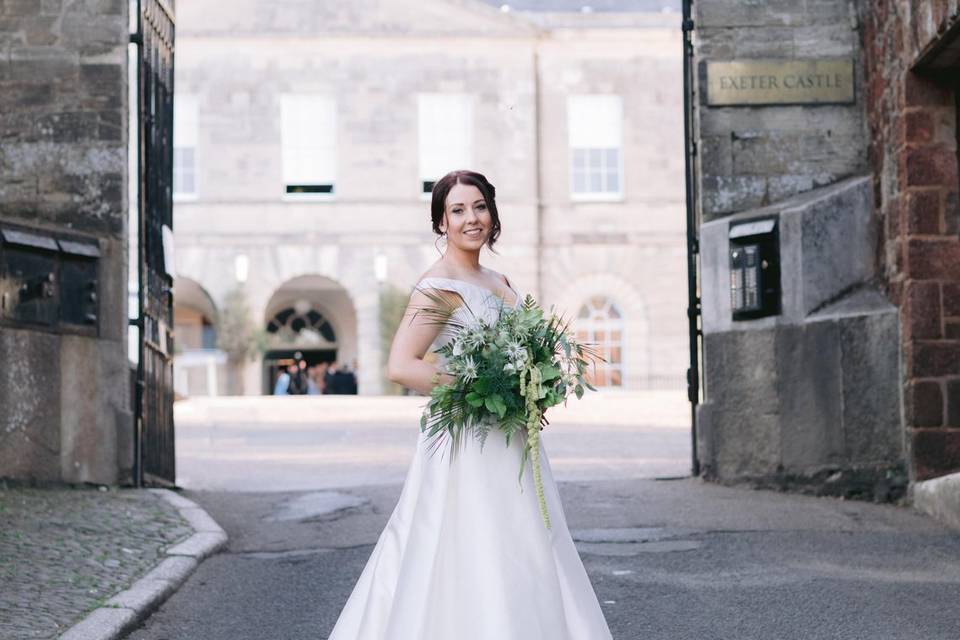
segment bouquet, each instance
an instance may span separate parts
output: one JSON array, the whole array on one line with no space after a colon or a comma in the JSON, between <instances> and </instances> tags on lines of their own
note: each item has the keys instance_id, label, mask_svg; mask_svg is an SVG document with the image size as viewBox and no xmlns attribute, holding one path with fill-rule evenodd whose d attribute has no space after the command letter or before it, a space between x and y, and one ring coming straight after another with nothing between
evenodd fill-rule
<instances>
[{"instance_id":1,"label":"bouquet","mask_svg":"<svg viewBox=\"0 0 960 640\"><path fill-rule=\"evenodd\" d=\"M452 457L467 434L476 437L482 449L491 428L503 432L508 447L513 436L525 438L519 476L520 483L529 457L542 518L546 527L550 526L541 475L539 448L540 430L548 423L544 415L547 408L565 401L571 392L581 399L585 388L595 390L583 377L590 361L600 359L593 345L578 343L569 331L569 322L552 313L546 315L530 294L515 309L501 305L497 321L491 324L477 317L469 308L466 321L453 318L453 308L443 297L432 291L422 290L435 306L420 307L415 314L424 313L431 322L445 325L454 336L435 351L446 358L446 372L455 378L454 383L435 386L421 420L421 430L427 433L429 449L434 450L446 441L452 441Z\"/></svg>"}]
</instances>

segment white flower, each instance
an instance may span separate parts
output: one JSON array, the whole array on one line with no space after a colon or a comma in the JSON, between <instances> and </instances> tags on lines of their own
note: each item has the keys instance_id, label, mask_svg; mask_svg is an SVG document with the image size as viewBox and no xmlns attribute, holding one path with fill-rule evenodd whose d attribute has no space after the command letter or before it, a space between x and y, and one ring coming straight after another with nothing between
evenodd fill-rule
<instances>
[{"instance_id":1,"label":"white flower","mask_svg":"<svg viewBox=\"0 0 960 640\"><path fill-rule=\"evenodd\" d=\"M528 358L528 353L525 347L521 346L519 342L510 342L505 349L505 355L516 363L519 368Z\"/></svg>"},{"instance_id":2,"label":"white flower","mask_svg":"<svg viewBox=\"0 0 960 640\"><path fill-rule=\"evenodd\" d=\"M503 366L503 371L507 373L516 373L520 369L512 362L508 362Z\"/></svg>"},{"instance_id":3,"label":"white flower","mask_svg":"<svg viewBox=\"0 0 960 640\"><path fill-rule=\"evenodd\" d=\"M478 370L477 365L472 356L467 355L463 360L459 369L459 376L465 381L469 381L478 377Z\"/></svg>"},{"instance_id":4,"label":"white flower","mask_svg":"<svg viewBox=\"0 0 960 640\"><path fill-rule=\"evenodd\" d=\"M463 338L464 348L469 352L475 351L483 347L485 343L485 336L482 328L477 328L466 334Z\"/></svg>"},{"instance_id":5,"label":"white flower","mask_svg":"<svg viewBox=\"0 0 960 640\"><path fill-rule=\"evenodd\" d=\"M452 355L456 357L462 355L465 351L463 342L462 338L458 337L454 339L452 346Z\"/></svg>"}]
</instances>

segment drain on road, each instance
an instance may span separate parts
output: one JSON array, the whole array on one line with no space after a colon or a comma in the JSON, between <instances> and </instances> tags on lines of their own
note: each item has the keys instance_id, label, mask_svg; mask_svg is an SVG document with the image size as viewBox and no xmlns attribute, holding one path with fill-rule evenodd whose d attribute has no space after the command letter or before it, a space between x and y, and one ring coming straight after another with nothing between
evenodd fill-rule
<instances>
[{"instance_id":1,"label":"drain on road","mask_svg":"<svg viewBox=\"0 0 960 640\"><path fill-rule=\"evenodd\" d=\"M316 549L299 549L276 551L251 551L233 554L243 558L263 560L283 560L304 558L329 553L336 550L331 548L318 548Z\"/></svg>"},{"instance_id":2,"label":"drain on road","mask_svg":"<svg viewBox=\"0 0 960 640\"><path fill-rule=\"evenodd\" d=\"M650 527L634 527L628 528L586 529L572 531L572 536L579 551L589 554L609 556L631 556L643 553L659 553L694 550L702 546L702 542L697 540L683 539L700 531L689 529Z\"/></svg>"},{"instance_id":3,"label":"drain on road","mask_svg":"<svg viewBox=\"0 0 960 640\"><path fill-rule=\"evenodd\" d=\"M337 491L319 491L305 494L281 503L274 514L266 518L266 520L280 522L295 521L299 522L334 519L346 510L356 508L368 504L370 500Z\"/></svg>"}]
</instances>

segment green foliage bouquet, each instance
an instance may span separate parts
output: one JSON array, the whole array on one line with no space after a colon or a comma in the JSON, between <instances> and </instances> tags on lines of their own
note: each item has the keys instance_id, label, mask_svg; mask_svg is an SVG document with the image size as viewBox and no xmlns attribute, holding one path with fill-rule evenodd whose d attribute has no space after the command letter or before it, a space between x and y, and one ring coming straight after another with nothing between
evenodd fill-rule
<instances>
[{"instance_id":1,"label":"green foliage bouquet","mask_svg":"<svg viewBox=\"0 0 960 640\"><path fill-rule=\"evenodd\" d=\"M503 432L508 447L512 438L521 436L525 438L519 478L521 483L528 456L531 462L541 514L547 529L550 525L542 483L539 450L540 430L548 423L544 415L547 408L565 401L571 392L581 398L585 388L596 390L583 377L590 362L600 358L592 345L578 343L569 331L569 322L552 313L546 315L529 294L517 308L501 307L496 322L491 324L479 318L467 306L468 320L454 318L453 309L446 299L432 291L423 290L434 305L420 308L415 315L423 313L430 321L447 326L453 337L435 351L446 359L446 372L455 378L453 383L435 386L421 420L421 430L427 433L431 452L449 439L453 456L467 434L476 437L482 449L491 428Z\"/></svg>"}]
</instances>

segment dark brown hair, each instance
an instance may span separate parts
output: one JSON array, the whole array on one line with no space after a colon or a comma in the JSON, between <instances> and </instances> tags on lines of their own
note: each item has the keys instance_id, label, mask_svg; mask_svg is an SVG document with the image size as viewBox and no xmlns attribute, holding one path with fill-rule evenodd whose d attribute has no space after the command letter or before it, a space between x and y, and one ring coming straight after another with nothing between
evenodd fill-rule
<instances>
[{"instance_id":1,"label":"dark brown hair","mask_svg":"<svg viewBox=\"0 0 960 640\"><path fill-rule=\"evenodd\" d=\"M495 200L495 188L484 175L473 171L465 170L456 170L448 173L435 183L432 189L431 216L433 231L438 235L442 234L440 227L444 215L446 198L455 184L463 184L475 186L481 193L490 212L492 224L491 232L486 243L491 250L501 231L501 226Z\"/></svg>"}]
</instances>

